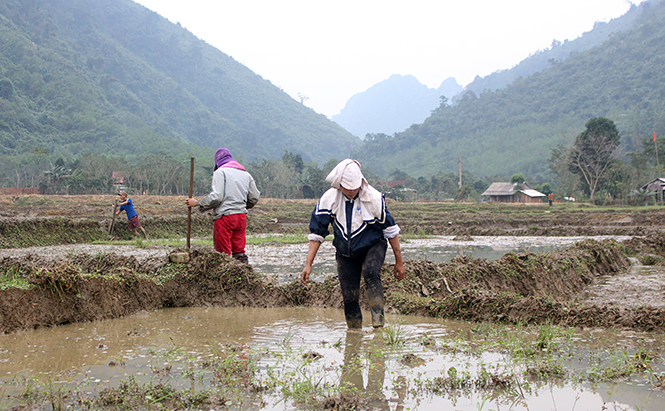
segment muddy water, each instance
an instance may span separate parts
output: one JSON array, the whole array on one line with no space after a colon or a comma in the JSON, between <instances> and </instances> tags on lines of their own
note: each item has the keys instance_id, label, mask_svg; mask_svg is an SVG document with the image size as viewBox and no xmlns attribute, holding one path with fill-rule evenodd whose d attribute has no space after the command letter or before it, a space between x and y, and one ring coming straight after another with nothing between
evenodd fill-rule
<instances>
[{"instance_id":1,"label":"muddy water","mask_svg":"<svg viewBox=\"0 0 665 411\"><path fill-rule=\"evenodd\" d=\"M479 343L477 326L458 322L406 316L388 316L387 320L398 344L390 344L387 331L375 332L368 325L361 331L348 331L341 310L302 308L267 309L227 308L182 308L162 310L114 320L70 325L0 336L0 380L4 385L0 407L7 406L7 395L15 395L25 391L28 384L20 377L31 376L43 381L63 381L94 394L104 387L116 387L120 380L132 375L142 382L159 382L182 388L204 388L210 385L210 376L194 365L210 357L224 344L243 345L262 354L259 360L260 378L267 378L267 370L294 378L310 378L336 385L342 381L365 391L375 409L386 410L453 410L503 409L520 410L585 410L618 409L665 410L665 395L659 391L652 391L647 381L640 376L615 384L590 385L566 383L522 384L520 390L493 396L484 395L472 389L440 394L418 389L439 377L448 377L453 367L458 374L478 375L482 368L499 374L508 373L521 375L524 367L499 350L483 349L481 354L470 354L467 348ZM665 339L662 334L589 330L578 332L566 342L561 360L567 369L583 373L588 369L592 353L601 347L641 347L664 353ZM248 399L244 409L289 410L298 408L277 394L268 393L261 399ZM303 355L313 353L322 357L306 365L302 364ZM538 333L538 329L516 329L514 333ZM665 367L658 362L656 372L665 373ZM297 375L288 373L298 369ZM197 378L191 377L192 368Z\"/></svg>"},{"instance_id":2,"label":"muddy water","mask_svg":"<svg viewBox=\"0 0 665 411\"><path fill-rule=\"evenodd\" d=\"M631 259L631 268L629 272L624 275L618 276L609 276L592 285L587 289L584 297L587 302L594 304L615 304L620 306L633 307L646 305L656 307L665 307L665 267L661 266L643 266L635 259Z\"/></svg>"}]
</instances>

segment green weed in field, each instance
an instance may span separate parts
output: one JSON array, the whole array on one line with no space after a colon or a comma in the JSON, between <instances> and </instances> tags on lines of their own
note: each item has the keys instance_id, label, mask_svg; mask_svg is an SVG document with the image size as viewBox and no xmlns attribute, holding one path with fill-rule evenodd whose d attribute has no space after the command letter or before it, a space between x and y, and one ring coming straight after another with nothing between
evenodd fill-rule
<instances>
[{"instance_id":1,"label":"green weed in field","mask_svg":"<svg viewBox=\"0 0 665 411\"><path fill-rule=\"evenodd\" d=\"M4 290L12 288L21 289L25 290L31 288L32 286L21 274L20 270L16 267L11 267L0 275L0 289Z\"/></svg>"},{"instance_id":2,"label":"green weed in field","mask_svg":"<svg viewBox=\"0 0 665 411\"><path fill-rule=\"evenodd\" d=\"M247 236L246 243L250 245L261 245L265 243L292 244L300 244L309 242L306 234L288 234L284 235L278 234L266 234L268 235L252 236Z\"/></svg>"}]
</instances>

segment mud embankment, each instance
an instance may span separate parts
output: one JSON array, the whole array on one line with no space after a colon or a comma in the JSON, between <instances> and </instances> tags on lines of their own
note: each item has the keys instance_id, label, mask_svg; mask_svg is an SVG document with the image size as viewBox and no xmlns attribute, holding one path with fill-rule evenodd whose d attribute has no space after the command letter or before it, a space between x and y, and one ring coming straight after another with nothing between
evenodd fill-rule
<instances>
[{"instance_id":1,"label":"mud embankment","mask_svg":"<svg viewBox=\"0 0 665 411\"><path fill-rule=\"evenodd\" d=\"M37 246L90 243L98 241L108 241L112 238L116 240L128 240L132 238L132 233L128 228L127 220L122 214L118 216L110 231L111 219L72 218L58 217L41 217L0 219L0 248L21 248ZM148 216L141 219L141 223L146 229L150 238L185 238L187 223L186 217L174 216ZM209 215L196 213L191 220L191 236L196 237L211 236L212 219Z\"/></svg>"},{"instance_id":2,"label":"mud embankment","mask_svg":"<svg viewBox=\"0 0 665 411\"><path fill-rule=\"evenodd\" d=\"M665 207L599 207L583 204L532 205L485 203L404 203L389 201L388 207L405 234L456 236L599 236L603 235L642 236L654 236L665 232ZM113 203L118 197L113 195L83 196L0 196L0 248L71 244L109 239L108 228L112 219ZM287 233L306 234L311 213L317 200L294 200L262 199L248 214L248 234ZM187 209L184 205L184 197L134 196L133 201L143 225L152 239L184 237L187 231ZM211 236L212 215L195 211L192 215L192 236ZM113 236L118 239L130 239L125 213L117 217Z\"/></svg>"},{"instance_id":3,"label":"mud embankment","mask_svg":"<svg viewBox=\"0 0 665 411\"><path fill-rule=\"evenodd\" d=\"M307 306L341 308L341 296L336 278L331 277L322 282L304 286L297 282L278 287L268 282L250 267L206 248L195 247L190 250L191 260L186 264L171 264L166 257L141 259L112 255L65 255L60 261L45 261L29 256L3 259L0 263L5 282L13 284L0 292L0 332L9 332L63 324L119 317L166 307L205 306L241 306L264 307ZM650 307L620 307L610 304L586 304L579 297L585 288L606 276L618 275L631 266L625 252L662 253L664 239L633 241L628 245L610 241L584 241L564 250L548 253L510 253L497 261L459 257L447 263L406 260L406 280L398 282L391 278L391 267L385 265L383 273L387 310L391 312L474 321L539 324L548 323L575 326L628 327L643 330L665 330L665 309Z\"/></svg>"},{"instance_id":4,"label":"mud embankment","mask_svg":"<svg viewBox=\"0 0 665 411\"><path fill-rule=\"evenodd\" d=\"M462 236L601 236L605 235L624 236L656 236L665 232L665 227L659 224L665 222L665 214L640 214L622 224L614 223L615 216L578 214L549 220L533 216L515 220L511 216L487 215L481 213L469 215L449 215L443 214L424 219L406 216L398 220L404 234L419 235ZM111 219L83 217L69 218L60 216L40 217L0 218L0 248L7 248L89 243L97 241L107 241L111 238L127 240L133 238L127 227L127 220L122 213L117 218L110 236L109 231ZM248 215L248 234L274 233L289 234L304 234L308 232L309 214L302 218L286 217L272 217L272 214L254 212ZM187 215L147 215L141 217L141 222L151 239L164 238L185 238L187 231ZM191 237L210 237L212 229L212 216L208 213L202 214L197 212L191 215Z\"/></svg>"}]
</instances>

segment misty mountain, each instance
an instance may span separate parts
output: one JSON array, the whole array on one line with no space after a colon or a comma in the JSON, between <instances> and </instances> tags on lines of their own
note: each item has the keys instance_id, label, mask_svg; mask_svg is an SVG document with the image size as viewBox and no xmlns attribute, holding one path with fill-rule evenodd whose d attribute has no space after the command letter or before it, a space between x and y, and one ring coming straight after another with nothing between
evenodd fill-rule
<instances>
[{"instance_id":1,"label":"misty mountain","mask_svg":"<svg viewBox=\"0 0 665 411\"><path fill-rule=\"evenodd\" d=\"M356 136L363 138L368 133L382 133L390 135L404 130L413 124L422 123L440 103L440 97L444 96L449 100L464 89L452 77L443 81L439 88L433 89L421 84L414 76L394 74L387 79L350 98L339 114L333 116L332 120Z\"/></svg>"},{"instance_id":2,"label":"misty mountain","mask_svg":"<svg viewBox=\"0 0 665 411\"><path fill-rule=\"evenodd\" d=\"M475 175L508 177L515 172L546 179L548 161L553 147L573 141L590 118L605 117L615 122L621 133L623 146L634 150L636 142L655 132L660 135L665 134L665 73L662 69L662 62L665 58L665 2L652 0L644 2L632 12L637 14L630 29L613 35L600 45L583 52L575 53L565 60L553 62L551 67L515 81L507 87L477 94L470 90L466 91L454 106L441 106L421 124L416 124L392 137L373 134L353 155L376 174L385 175L397 169L416 177L457 171L460 156L464 169Z\"/></svg>"},{"instance_id":3,"label":"misty mountain","mask_svg":"<svg viewBox=\"0 0 665 411\"><path fill-rule=\"evenodd\" d=\"M549 48L537 51L510 69L500 70L483 77L478 76L465 87L460 86L453 77L446 79L438 89L431 89L420 83L411 75L402 76L396 74L362 92L351 97L339 114L333 116L332 120L361 139L368 133L381 133L390 135L404 130L413 124L422 123L440 103L440 96L445 96L449 103L457 103L465 91L473 91L477 96L486 90L494 91L507 86L517 79L545 70L553 64L564 60L574 53L582 52L601 44L615 34L630 29L639 15L638 7L633 5L627 13L608 22L596 22L593 29L584 33L576 39L560 41L554 40Z\"/></svg>"},{"instance_id":4,"label":"misty mountain","mask_svg":"<svg viewBox=\"0 0 665 411\"><path fill-rule=\"evenodd\" d=\"M245 160L281 158L286 150L302 155L303 160L324 163L331 158L344 158L360 141L341 127L297 101L226 54L204 42L182 27L129 0L3 0L0 5L0 155L14 158L33 152L58 154L68 160L82 153L94 152L138 158L148 153L168 153L182 157L194 153L210 153L220 146L226 146Z\"/></svg>"}]
</instances>

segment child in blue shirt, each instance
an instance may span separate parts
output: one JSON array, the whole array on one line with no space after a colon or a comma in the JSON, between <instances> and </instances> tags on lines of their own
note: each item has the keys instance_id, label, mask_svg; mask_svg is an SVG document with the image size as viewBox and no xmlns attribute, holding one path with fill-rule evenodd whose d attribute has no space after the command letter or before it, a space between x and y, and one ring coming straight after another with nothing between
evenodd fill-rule
<instances>
[{"instance_id":1,"label":"child in blue shirt","mask_svg":"<svg viewBox=\"0 0 665 411\"><path fill-rule=\"evenodd\" d=\"M123 210L126 212L128 220L128 228L132 230L135 237L137 234L137 229L141 230L146 240L147 240L147 233L141 225L138 215L134 208L131 198L129 198L127 192L123 190L119 192L121 202L119 204L120 206L116 213L117 216Z\"/></svg>"}]
</instances>

